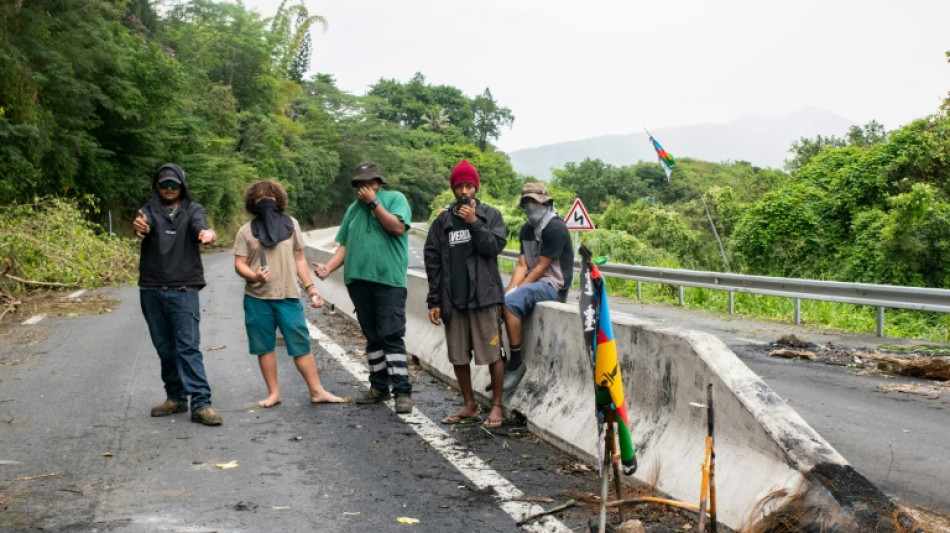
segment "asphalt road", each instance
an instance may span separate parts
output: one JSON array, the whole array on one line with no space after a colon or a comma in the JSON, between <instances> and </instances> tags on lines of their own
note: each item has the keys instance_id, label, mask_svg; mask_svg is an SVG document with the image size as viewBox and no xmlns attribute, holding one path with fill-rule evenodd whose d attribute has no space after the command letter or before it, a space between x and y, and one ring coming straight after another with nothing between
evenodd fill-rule
<instances>
[{"instance_id":1,"label":"asphalt road","mask_svg":"<svg viewBox=\"0 0 950 533\"><path fill-rule=\"evenodd\" d=\"M422 372L413 372L417 414L400 418L388 406L311 405L303 382L282 350L278 351L283 404L269 410L254 405L265 393L256 358L247 353L241 301L244 286L233 270L231 253L205 255L208 287L201 292L203 349L215 407L225 420L220 428L191 423L187 414L151 419L148 409L164 399L157 357L149 340L134 287L95 291L95 296L115 299L118 305L112 313L45 319L33 326L18 325L19 343L0 348L0 531L224 532L516 531L515 520L503 510L495 489L472 480L489 474L500 476L527 498L550 498L533 506L551 507L567 500L571 494L599 492L598 480L577 461L540 442L517 423L489 432L478 426L443 426L437 422L455 410L460 400L452 389ZM309 320L358 367L363 340L357 330L343 315L308 309ZM367 385L321 345L314 348L324 385L336 394L354 396ZM593 513L579 505L557 516L564 528L581 528ZM448 456L419 434L434 419L436 430L447 433ZM470 461L467 475L450 461L452 455L465 454ZM420 520L415 527L397 523L400 517ZM471 464L482 465L473 475Z\"/></svg>"},{"instance_id":2,"label":"asphalt road","mask_svg":"<svg viewBox=\"0 0 950 533\"><path fill-rule=\"evenodd\" d=\"M95 295L116 299L118 307L109 314L46 319L33 326L19 326L20 343L0 348L0 531L406 531L398 517L418 518L418 531L515 531L514 519L500 509L497 495L468 478L417 431L419 423L396 416L387 406L310 406L304 385L287 357L279 357L284 403L267 411L253 405L265 392L255 358L246 353L240 279L233 273L230 253L206 255L209 287L202 292L202 343L217 409L224 417L224 425L213 429L188 422L187 414L151 419L147 410L163 399L157 358L150 343L134 287L95 291ZM868 345L885 340L867 336L833 336L785 325L756 322L657 305L617 300L614 312L629 312L667 326L700 329L718 335L862 473L899 501L950 512L950 450L950 392L930 397L883 391L881 384L910 383L914 380L860 376L848 369L767 358L764 343L790 331L807 340ZM491 434L476 426L446 427L455 449L469 451L530 498L551 498L548 508L574 495L598 491L597 480L577 462L538 441L522 427L513 424ZM416 406L422 415L436 421L453 411L459 399L448 386L418 371L414 377ZM308 310L308 318L355 361L359 359L362 340L352 322L338 314ZM314 346L324 384L337 394L354 396L366 385L325 349ZM581 528L592 513L579 506L556 516L568 528Z\"/></svg>"}]
</instances>

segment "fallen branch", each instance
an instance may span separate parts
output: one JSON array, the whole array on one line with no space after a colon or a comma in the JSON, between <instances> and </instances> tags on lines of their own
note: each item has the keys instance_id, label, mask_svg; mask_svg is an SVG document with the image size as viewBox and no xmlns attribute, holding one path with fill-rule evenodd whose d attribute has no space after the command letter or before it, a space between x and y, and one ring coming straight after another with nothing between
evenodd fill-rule
<instances>
[{"instance_id":1,"label":"fallen branch","mask_svg":"<svg viewBox=\"0 0 950 533\"><path fill-rule=\"evenodd\" d=\"M3 276L19 283L25 284L42 286L63 287L73 287L78 286L75 284L69 284L57 282L44 282L38 281L28 280L14 276L8 273L4 273Z\"/></svg>"},{"instance_id":2,"label":"fallen branch","mask_svg":"<svg viewBox=\"0 0 950 533\"><path fill-rule=\"evenodd\" d=\"M812 360L815 360L819 357L814 353L806 350L786 349L779 349L773 351L768 354L769 356L787 358L796 358Z\"/></svg>"},{"instance_id":3,"label":"fallen branch","mask_svg":"<svg viewBox=\"0 0 950 533\"><path fill-rule=\"evenodd\" d=\"M879 370L910 377L916 377L939 380L950 380L950 361L944 359L927 357L912 359L902 359L890 356L871 354L855 354L860 358L877 361L877 366Z\"/></svg>"},{"instance_id":4,"label":"fallen branch","mask_svg":"<svg viewBox=\"0 0 950 533\"><path fill-rule=\"evenodd\" d=\"M551 514L555 513L573 506L577 503L572 498L563 504L559 505L547 510L540 512L518 521L516 525L521 526L538 518Z\"/></svg>"},{"instance_id":5,"label":"fallen branch","mask_svg":"<svg viewBox=\"0 0 950 533\"><path fill-rule=\"evenodd\" d=\"M614 507L624 505L648 503L657 503L693 511L698 511L699 507L696 505L669 499L654 497L645 496L641 497L610 501L606 502L605 507Z\"/></svg>"},{"instance_id":6,"label":"fallen branch","mask_svg":"<svg viewBox=\"0 0 950 533\"><path fill-rule=\"evenodd\" d=\"M521 496L511 498L511 501L525 502L536 503L551 503L554 501L552 498L542 497L535 497Z\"/></svg>"}]
</instances>

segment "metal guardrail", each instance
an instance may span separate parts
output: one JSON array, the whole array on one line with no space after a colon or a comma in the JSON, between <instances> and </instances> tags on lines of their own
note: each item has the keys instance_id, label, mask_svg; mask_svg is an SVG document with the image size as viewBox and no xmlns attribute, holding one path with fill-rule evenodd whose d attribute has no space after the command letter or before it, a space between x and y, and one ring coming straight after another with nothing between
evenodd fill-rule
<instances>
[{"instance_id":1,"label":"metal guardrail","mask_svg":"<svg viewBox=\"0 0 950 533\"><path fill-rule=\"evenodd\" d=\"M624 265L609 262L598 267L605 276L637 281L637 299L642 300L642 282L674 285L679 289L679 306L684 306L683 287L703 288L728 292L728 314L734 314L734 293L746 293L791 298L794 302L794 324L801 324L801 299L871 306L877 309L877 336L882 337L884 326L884 308L895 308L929 312L950 313L950 290L941 289L858 283L822 281L803 279L773 277ZM500 254L503 259L517 261L519 253L513 250L505 250ZM575 267L579 272L580 262L575 260Z\"/></svg>"}]
</instances>

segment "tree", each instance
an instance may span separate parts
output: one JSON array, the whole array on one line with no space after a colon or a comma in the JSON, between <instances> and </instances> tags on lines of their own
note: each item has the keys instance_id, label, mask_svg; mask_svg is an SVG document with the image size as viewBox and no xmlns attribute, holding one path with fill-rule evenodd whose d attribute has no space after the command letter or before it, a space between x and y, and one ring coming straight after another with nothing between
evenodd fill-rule
<instances>
[{"instance_id":1,"label":"tree","mask_svg":"<svg viewBox=\"0 0 950 533\"><path fill-rule=\"evenodd\" d=\"M504 125L510 127L513 123L514 117L511 111L507 108L499 106L492 96L487 86L482 95L476 97L473 104L474 112L474 138L480 149L486 150L489 140L496 140L500 135L501 129Z\"/></svg>"},{"instance_id":2,"label":"tree","mask_svg":"<svg viewBox=\"0 0 950 533\"><path fill-rule=\"evenodd\" d=\"M274 51L274 57L278 71L286 73L289 78L298 83L302 81L304 74L309 70L312 42L310 31L314 24L321 24L325 30L327 26L327 20L321 16L311 16L302 0L296 0L288 5L288 0L282 0L275 15L270 20L270 26L267 36Z\"/></svg>"},{"instance_id":3,"label":"tree","mask_svg":"<svg viewBox=\"0 0 950 533\"><path fill-rule=\"evenodd\" d=\"M451 125L451 121L448 116L445 109L438 105L434 105L431 110L423 115L421 120L422 122L421 128L429 131L440 132L446 129Z\"/></svg>"}]
</instances>

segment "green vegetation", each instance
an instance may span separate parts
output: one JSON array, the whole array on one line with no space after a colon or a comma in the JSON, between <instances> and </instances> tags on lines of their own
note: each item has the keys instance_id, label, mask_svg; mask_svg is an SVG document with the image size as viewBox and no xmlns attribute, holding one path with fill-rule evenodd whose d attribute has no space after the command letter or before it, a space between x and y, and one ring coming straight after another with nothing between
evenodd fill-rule
<instances>
[{"instance_id":1,"label":"green vegetation","mask_svg":"<svg viewBox=\"0 0 950 533\"><path fill-rule=\"evenodd\" d=\"M505 156L490 144L514 119L512 112L494 100L488 88L471 98L453 87L428 85L420 73L406 83L382 79L363 97L340 92L330 74L318 74L304 81L314 43L310 30L328 23L322 17L309 13L301 0L283 0L274 17L265 19L237 4L204 0L176 3L160 13L149 0L41 0L0 3L0 207L32 204L35 198L58 198L69 204L90 196L98 208L83 210L88 220L104 225L108 216L120 234L130 235L130 218L149 197L150 174L164 162L176 162L186 170L193 197L200 201L224 241L246 218L240 196L250 181L267 177L282 181L291 197L290 212L308 226L338 221L353 195L348 181L359 161L377 160L392 187L406 193L418 220L426 219L433 198L448 188L448 171L464 156L478 166L484 184L500 195L516 195L521 183ZM62 283L94 283L89 276L104 259L93 259L81 276L63 273ZM25 263L19 264L32 282L50 278L50 272L30 272Z\"/></svg>"},{"instance_id":2,"label":"green vegetation","mask_svg":"<svg viewBox=\"0 0 950 533\"><path fill-rule=\"evenodd\" d=\"M353 196L348 182L357 163L375 159L394 188L407 194L417 220L425 220L453 200L447 191L449 170L463 157L480 169L483 199L502 209L513 249L524 216L515 206L520 185L530 177L516 175L507 158L491 144L514 120L514 113L495 101L489 88L472 97L453 87L429 84L420 72L407 81L381 79L362 97L339 91L330 72L303 79L317 45L310 31L330 23L297 0L284 0L272 19L246 11L242 5L206 0L188 0L158 12L149 0L40 0L0 3L0 205L3 212L3 291L20 290L42 283L95 285L126 280L135 255L129 241L96 231L109 217L120 234L130 235L129 220L149 196L150 173L162 163L173 161L185 167L193 193L223 237L247 219L239 199L248 182L265 177L282 181L291 196L290 212L306 226L336 223ZM583 199L599 230L583 235L591 250L616 262L715 271L727 268L709 224L712 218L731 271L748 274L950 288L950 96L939 111L891 132L875 121L842 136L802 139L792 144L785 171L757 168L743 161L716 163L679 158L670 181L653 161L617 167L590 158L558 169L550 189L558 207L565 210L576 196ZM862 331L873 329L873 310L804 301L802 309L806 322ZM946 318L889 310L888 334L948 340ZM788 321L792 304L786 300L736 295L738 311ZM724 311L726 294L688 289L686 303ZM647 300L676 301L674 287L645 286ZM66 261L67 243L100 240L101 250L82 243ZM68 226L34 227L42 219L61 221ZM630 295L633 285L617 281L612 288Z\"/></svg>"},{"instance_id":3,"label":"green vegetation","mask_svg":"<svg viewBox=\"0 0 950 533\"><path fill-rule=\"evenodd\" d=\"M82 287L89 288L112 284L126 284L135 279L137 253L130 239L100 233L100 227L87 221L86 214L96 210L92 199L69 200L58 198L45 198L30 204L0 207L0 256L3 262L0 280L0 292L17 293L26 288L61 287L69 288Z\"/></svg>"},{"instance_id":4,"label":"green vegetation","mask_svg":"<svg viewBox=\"0 0 950 533\"><path fill-rule=\"evenodd\" d=\"M667 183L658 164L646 163L617 168L591 159L555 172L554 183L595 201L589 207L598 229L583 237L590 248L618 263L712 271L726 270L700 198L705 199L733 273L925 287L950 288L950 115L935 114L888 133L876 122L851 130L844 139L821 137L794 142L787 166L791 173L759 169L742 162L717 164L680 158L671 180ZM876 311L843 304L804 301L801 306L804 322L840 330L874 332ZM885 335L950 341L950 321L946 315L888 310ZM788 322L793 315L792 300L736 294L736 312ZM722 311L727 309L726 293L696 289L686 290L686 305ZM677 302L675 288L644 285L643 294L646 300ZM612 282L611 288L623 294L635 295L632 283Z\"/></svg>"},{"instance_id":5,"label":"green vegetation","mask_svg":"<svg viewBox=\"0 0 950 533\"><path fill-rule=\"evenodd\" d=\"M418 219L425 219L430 201L448 186L447 174L460 157L469 157L498 194L516 194L520 184L506 157L489 144L514 120L512 112L494 100L489 89L470 98L454 87L428 85L420 73L406 83L382 79L363 97L339 92L330 73L301 79L310 66L311 30L328 22L308 12L301 0L283 1L275 16L266 20L236 4L201 0L177 3L161 14L146 0L42 0L2 4L0 19L0 205L23 203L36 196L96 197L102 214L112 212L124 232L135 209L147 199L151 172L165 161L177 162L187 171L193 192L223 235L245 220L239 196L248 183L263 176L284 182L292 199L292 213L306 224L337 220L352 198L348 180L358 162L376 160L393 186L408 196Z\"/></svg>"}]
</instances>

